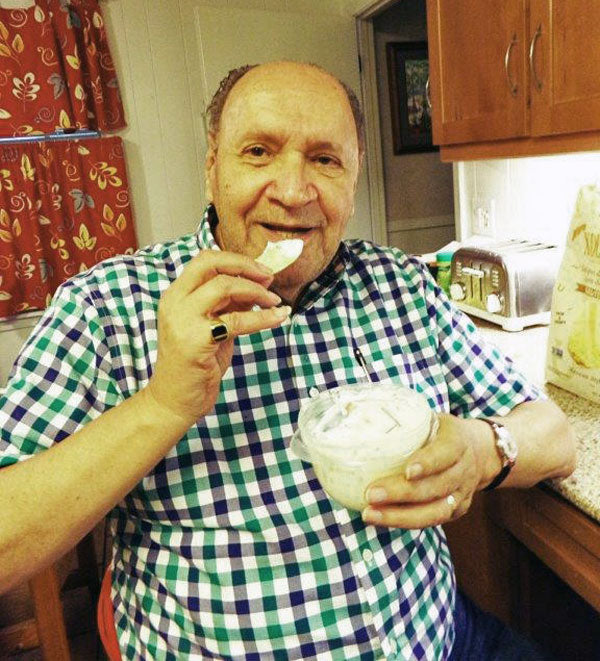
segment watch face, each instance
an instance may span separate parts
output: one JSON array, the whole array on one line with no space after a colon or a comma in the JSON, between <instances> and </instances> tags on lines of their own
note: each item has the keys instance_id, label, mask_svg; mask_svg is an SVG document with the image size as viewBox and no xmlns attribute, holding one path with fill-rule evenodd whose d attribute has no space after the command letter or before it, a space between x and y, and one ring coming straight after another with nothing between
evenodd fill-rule
<instances>
[{"instance_id":1,"label":"watch face","mask_svg":"<svg viewBox=\"0 0 600 661\"><path fill-rule=\"evenodd\" d=\"M518 452L517 446L512 436L506 427L498 425L498 438L497 445L505 456L507 463L514 464L516 460Z\"/></svg>"}]
</instances>

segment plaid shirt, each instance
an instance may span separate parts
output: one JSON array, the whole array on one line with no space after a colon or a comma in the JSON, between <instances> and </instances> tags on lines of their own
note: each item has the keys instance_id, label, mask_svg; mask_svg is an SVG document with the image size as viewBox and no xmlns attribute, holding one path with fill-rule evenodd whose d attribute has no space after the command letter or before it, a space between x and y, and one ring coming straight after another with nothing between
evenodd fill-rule
<instances>
[{"instance_id":1,"label":"plaid shirt","mask_svg":"<svg viewBox=\"0 0 600 661\"><path fill-rule=\"evenodd\" d=\"M463 416L504 415L520 402L540 396L496 349L483 345L470 320L453 308L419 261L359 240L344 242L327 270L306 289L290 321L281 327L238 338L214 411L202 418L111 513L114 540L112 600L121 651L127 659L338 659L445 659L452 647L455 580L442 527L413 530L377 528L363 523L359 513L337 505L322 490L311 467L295 458L288 448L301 404L312 388L328 388L366 378L353 353L358 346L374 380L393 380L424 393L433 408ZM24 459L60 440L147 385L157 353L156 311L160 296L199 249L217 249L206 213L197 234L104 262L67 282L58 292L15 364L6 394L0 401L0 467Z\"/></svg>"}]
</instances>

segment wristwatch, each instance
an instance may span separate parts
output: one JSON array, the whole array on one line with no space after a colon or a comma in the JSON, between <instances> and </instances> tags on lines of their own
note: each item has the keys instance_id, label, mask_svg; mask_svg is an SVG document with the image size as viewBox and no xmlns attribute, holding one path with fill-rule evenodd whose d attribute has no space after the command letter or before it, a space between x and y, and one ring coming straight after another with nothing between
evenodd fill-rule
<instances>
[{"instance_id":1,"label":"wristwatch","mask_svg":"<svg viewBox=\"0 0 600 661\"><path fill-rule=\"evenodd\" d=\"M502 467L499 473L483 490L486 491L494 489L503 482L516 462L518 454L518 448L516 443L509 430L502 424L494 420L483 418L478 418L487 423L492 427L495 437L495 445L502 461Z\"/></svg>"}]
</instances>

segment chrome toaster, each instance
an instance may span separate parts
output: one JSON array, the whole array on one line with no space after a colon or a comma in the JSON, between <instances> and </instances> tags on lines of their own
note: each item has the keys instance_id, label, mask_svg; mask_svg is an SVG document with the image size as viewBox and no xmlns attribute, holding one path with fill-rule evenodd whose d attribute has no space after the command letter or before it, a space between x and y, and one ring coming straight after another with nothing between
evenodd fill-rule
<instances>
[{"instance_id":1,"label":"chrome toaster","mask_svg":"<svg viewBox=\"0 0 600 661\"><path fill-rule=\"evenodd\" d=\"M463 246L454 253L451 266L450 296L459 308L471 315L482 318L497 324L507 331L518 331L529 325L549 324L552 292L560 264L563 250L555 245L524 240L508 240L481 246Z\"/></svg>"}]
</instances>

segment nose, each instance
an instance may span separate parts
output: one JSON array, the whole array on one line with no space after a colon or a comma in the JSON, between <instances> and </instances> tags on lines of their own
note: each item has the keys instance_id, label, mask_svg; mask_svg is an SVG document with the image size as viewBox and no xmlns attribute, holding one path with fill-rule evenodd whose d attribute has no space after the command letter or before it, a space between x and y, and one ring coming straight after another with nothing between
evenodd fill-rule
<instances>
[{"instance_id":1,"label":"nose","mask_svg":"<svg viewBox=\"0 0 600 661\"><path fill-rule=\"evenodd\" d=\"M317 190L310 177L311 173L303 155L295 153L280 158L274 169L273 175L266 191L270 199L290 208L304 206L317 199Z\"/></svg>"}]
</instances>

